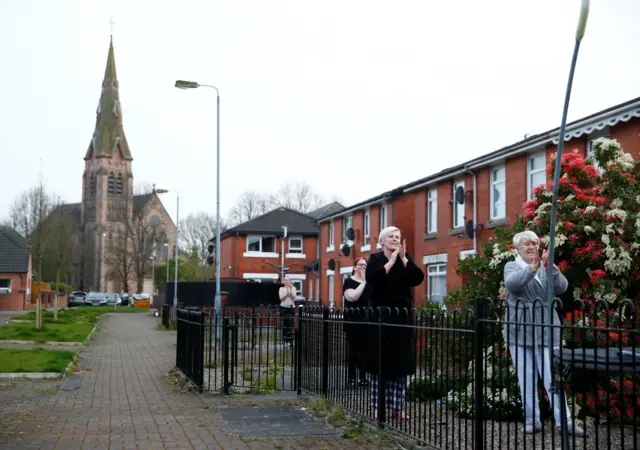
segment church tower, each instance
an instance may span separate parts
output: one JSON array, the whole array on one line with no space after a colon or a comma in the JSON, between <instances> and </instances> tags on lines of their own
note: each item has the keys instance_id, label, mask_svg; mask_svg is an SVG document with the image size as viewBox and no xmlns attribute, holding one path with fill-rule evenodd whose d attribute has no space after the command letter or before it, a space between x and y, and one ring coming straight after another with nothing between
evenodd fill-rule
<instances>
[{"instance_id":1,"label":"church tower","mask_svg":"<svg viewBox=\"0 0 640 450\"><path fill-rule=\"evenodd\" d=\"M111 36L101 95L97 108L95 129L84 158L85 168L83 175L82 206L82 214L81 219L84 243L82 286L87 290L106 291L107 277L111 277L107 262L115 247L122 244L126 224L133 215L133 187L132 158L123 128L122 109L119 97L119 83L117 79L113 43Z\"/></svg>"}]
</instances>

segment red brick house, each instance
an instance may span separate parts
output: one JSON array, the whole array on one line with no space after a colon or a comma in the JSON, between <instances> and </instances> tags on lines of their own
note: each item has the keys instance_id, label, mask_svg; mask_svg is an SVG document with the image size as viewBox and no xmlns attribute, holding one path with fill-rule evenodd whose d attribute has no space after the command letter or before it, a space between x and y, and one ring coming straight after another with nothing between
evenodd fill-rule
<instances>
[{"instance_id":1,"label":"red brick house","mask_svg":"<svg viewBox=\"0 0 640 450\"><path fill-rule=\"evenodd\" d=\"M228 229L221 235L220 248L221 278L239 278L261 282L281 282L280 266L284 265L287 269L286 273L295 285L301 300L315 300L319 299L318 284L318 228L315 222L316 217L336 209L343 209L342 205L332 203L307 215L281 206L263 215Z\"/></svg>"},{"instance_id":2,"label":"red brick house","mask_svg":"<svg viewBox=\"0 0 640 450\"><path fill-rule=\"evenodd\" d=\"M30 301L32 282L32 264L30 248L28 242L13 229L10 227L0 225L0 310L20 310L29 309L34 308Z\"/></svg>"},{"instance_id":3,"label":"red brick house","mask_svg":"<svg viewBox=\"0 0 640 450\"><path fill-rule=\"evenodd\" d=\"M559 131L558 128L529 137L517 143L416 181L319 219L321 256L320 261L321 286L320 293L324 304L330 305L333 299L336 307L341 305L342 277L348 273L354 257L368 255L375 250L375 239L384 223L398 226L407 240L408 250L416 261L420 261L425 272L425 282L414 290L415 305L421 305L426 300L438 302L448 293L460 287L463 281L456 274L459 259L479 251L482 243L491 237L495 228L508 226L522 211L522 206L530 197L531 189L546 181L546 165L551 155L555 154ZM640 157L640 97L567 124L565 151L576 149L589 157L592 153L592 142L601 136L615 139L635 158ZM354 228L356 239L361 245L353 245L349 258L339 254L345 226ZM387 221L380 220L380 208L386 208ZM457 188L461 191L460 203L454 199ZM328 269L331 258L336 262L334 270Z\"/></svg>"}]
</instances>

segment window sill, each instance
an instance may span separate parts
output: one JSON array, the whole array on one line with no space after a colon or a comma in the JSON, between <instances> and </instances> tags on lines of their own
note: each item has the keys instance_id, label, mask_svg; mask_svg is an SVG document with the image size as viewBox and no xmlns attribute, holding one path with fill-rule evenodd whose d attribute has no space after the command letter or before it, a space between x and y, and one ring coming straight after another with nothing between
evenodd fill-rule
<instances>
[{"instance_id":1,"label":"window sill","mask_svg":"<svg viewBox=\"0 0 640 450\"><path fill-rule=\"evenodd\" d=\"M451 236L461 235L465 233L465 228L463 227L456 227L458 228L453 228L449 230L448 235Z\"/></svg>"},{"instance_id":2,"label":"window sill","mask_svg":"<svg viewBox=\"0 0 640 450\"><path fill-rule=\"evenodd\" d=\"M298 253L288 253L284 256L287 258L292 259L304 259L307 257L306 254Z\"/></svg>"},{"instance_id":3,"label":"window sill","mask_svg":"<svg viewBox=\"0 0 640 450\"><path fill-rule=\"evenodd\" d=\"M369 252L371 250L370 243L369 245L365 245L360 247L360 252Z\"/></svg>"},{"instance_id":4,"label":"window sill","mask_svg":"<svg viewBox=\"0 0 640 450\"><path fill-rule=\"evenodd\" d=\"M432 232L428 233L425 233L424 236L424 240L433 240L438 238L438 233L436 232Z\"/></svg>"},{"instance_id":5,"label":"window sill","mask_svg":"<svg viewBox=\"0 0 640 450\"><path fill-rule=\"evenodd\" d=\"M326 252L331 252L335 251L335 248L332 244L330 247L329 245L326 249Z\"/></svg>"},{"instance_id":6,"label":"window sill","mask_svg":"<svg viewBox=\"0 0 640 450\"><path fill-rule=\"evenodd\" d=\"M500 218L498 219L493 219L488 221L486 225L487 230L488 229L493 229L497 228L506 227L507 226L507 222L506 218Z\"/></svg>"},{"instance_id":7,"label":"window sill","mask_svg":"<svg viewBox=\"0 0 640 450\"><path fill-rule=\"evenodd\" d=\"M244 252L242 257L255 258L277 258L279 255L279 253L261 252Z\"/></svg>"}]
</instances>

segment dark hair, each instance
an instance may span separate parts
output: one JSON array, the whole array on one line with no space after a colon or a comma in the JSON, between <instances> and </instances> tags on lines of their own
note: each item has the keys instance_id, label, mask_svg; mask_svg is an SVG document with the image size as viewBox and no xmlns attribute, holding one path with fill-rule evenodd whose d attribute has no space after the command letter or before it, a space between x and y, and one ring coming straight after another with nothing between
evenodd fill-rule
<instances>
[{"instance_id":1,"label":"dark hair","mask_svg":"<svg viewBox=\"0 0 640 450\"><path fill-rule=\"evenodd\" d=\"M364 257L358 257L360 258L356 258L354 261L352 268L351 276L353 276L355 273L355 269L359 261L364 260L366 263L367 261L368 260Z\"/></svg>"}]
</instances>

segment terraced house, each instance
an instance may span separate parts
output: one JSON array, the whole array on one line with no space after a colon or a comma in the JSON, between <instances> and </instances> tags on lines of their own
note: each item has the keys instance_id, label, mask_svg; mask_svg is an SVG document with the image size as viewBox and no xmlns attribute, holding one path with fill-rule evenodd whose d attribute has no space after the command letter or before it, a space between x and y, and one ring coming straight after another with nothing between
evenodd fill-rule
<instances>
[{"instance_id":1,"label":"terraced house","mask_svg":"<svg viewBox=\"0 0 640 450\"><path fill-rule=\"evenodd\" d=\"M320 218L320 297L325 305L342 306L342 282L350 273L354 258L367 257L379 247L376 241L379 230L392 223L402 230L410 255L421 263L426 275L425 282L414 290L414 303L419 306L426 301L442 302L447 293L460 287L463 281L456 274L459 259L480 251L482 243L492 236L496 228L509 226L522 212L522 205L530 198L533 188L547 181L546 166L550 157L557 152L558 128L526 138L519 142L413 182ZM593 140L602 137L615 139L635 158L640 157L640 97L583 118L568 124L565 142L565 151L576 149L588 157L593 156ZM345 238L350 227L354 232L352 240ZM345 244L350 250L343 251Z\"/></svg>"}]
</instances>

